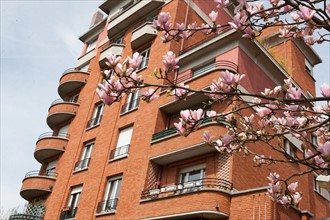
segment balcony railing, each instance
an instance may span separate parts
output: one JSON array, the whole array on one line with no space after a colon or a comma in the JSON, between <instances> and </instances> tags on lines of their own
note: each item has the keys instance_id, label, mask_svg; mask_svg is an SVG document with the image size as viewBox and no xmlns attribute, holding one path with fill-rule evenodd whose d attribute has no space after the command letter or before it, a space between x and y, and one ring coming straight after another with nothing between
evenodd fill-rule
<instances>
[{"instance_id":1,"label":"balcony railing","mask_svg":"<svg viewBox=\"0 0 330 220\"><path fill-rule=\"evenodd\" d=\"M118 198L115 199L105 200L101 202L98 203L97 209L97 213L107 212L114 211L116 209L118 201Z\"/></svg>"},{"instance_id":2,"label":"balcony railing","mask_svg":"<svg viewBox=\"0 0 330 220\"><path fill-rule=\"evenodd\" d=\"M69 219L71 219L75 217L78 207L76 207L71 209L69 208L68 210L64 210L62 211L60 216L60 220Z\"/></svg>"},{"instance_id":3,"label":"balcony railing","mask_svg":"<svg viewBox=\"0 0 330 220\"><path fill-rule=\"evenodd\" d=\"M171 135L176 134L177 134L177 129L174 127L167 129L153 134L152 137L152 141L158 140L159 139L164 138Z\"/></svg>"},{"instance_id":4,"label":"balcony railing","mask_svg":"<svg viewBox=\"0 0 330 220\"><path fill-rule=\"evenodd\" d=\"M46 132L42 134L41 134L38 139L39 140L46 138L62 138L69 139L70 135L66 133L58 133L50 132Z\"/></svg>"},{"instance_id":5,"label":"balcony railing","mask_svg":"<svg viewBox=\"0 0 330 220\"><path fill-rule=\"evenodd\" d=\"M51 103L51 106L62 103L77 103L79 102L75 100L75 101L70 100L66 101L60 98L61 99L57 99Z\"/></svg>"},{"instance_id":6,"label":"balcony railing","mask_svg":"<svg viewBox=\"0 0 330 220\"><path fill-rule=\"evenodd\" d=\"M9 218L9 220L43 220L43 216L32 215L28 214L13 214L15 215L11 215Z\"/></svg>"},{"instance_id":7,"label":"balcony railing","mask_svg":"<svg viewBox=\"0 0 330 220\"><path fill-rule=\"evenodd\" d=\"M156 140L164 138L178 133L176 127L172 127L172 128L167 129L153 134L152 136L152 140L150 141L156 141ZM206 118L202 120L201 124L204 124L212 121L212 119L210 118Z\"/></svg>"},{"instance_id":8,"label":"balcony railing","mask_svg":"<svg viewBox=\"0 0 330 220\"><path fill-rule=\"evenodd\" d=\"M86 68L81 68L83 69L77 68L70 68L66 70L65 70L62 75L63 76L70 73L75 72L82 72L89 73L90 71L90 69Z\"/></svg>"},{"instance_id":9,"label":"balcony railing","mask_svg":"<svg viewBox=\"0 0 330 220\"><path fill-rule=\"evenodd\" d=\"M87 158L85 159L84 159L75 163L74 170L75 171L81 170L82 169L88 168L90 160L91 160L91 158Z\"/></svg>"},{"instance_id":10,"label":"balcony railing","mask_svg":"<svg viewBox=\"0 0 330 220\"><path fill-rule=\"evenodd\" d=\"M129 144L122 146L115 149L111 150L110 155L110 160L114 159L118 157L120 157L127 154L130 146L130 144Z\"/></svg>"},{"instance_id":11,"label":"balcony railing","mask_svg":"<svg viewBox=\"0 0 330 220\"><path fill-rule=\"evenodd\" d=\"M214 178L203 178L205 179L201 179L193 181L164 186L160 188L146 190L142 191L141 198L142 199L153 199L171 196L174 196L182 194L187 193L206 190L211 189L217 189L221 190L228 191L232 190L233 186L233 184L227 180Z\"/></svg>"},{"instance_id":12,"label":"balcony railing","mask_svg":"<svg viewBox=\"0 0 330 220\"><path fill-rule=\"evenodd\" d=\"M100 117L93 118L87 122L86 129L88 129L95 126L100 124L102 117L102 115L98 116Z\"/></svg>"},{"instance_id":13,"label":"balcony railing","mask_svg":"<svg viewBox=\"0 0 330 220\"><path fill-rule=\"evenodd\" d=\"M42 176L49 177L57 177L57 173L53 172L41 171L37 170L39 171L32 171L28 172L25 176L25 178L32 177L38 177Z\"/></svg>"},{"instance_id":14,"label":"balcony railing","mask_svg":"<svg viewBox=\"0 0 330 220\"><path fill-rule=\"evenodd\" d=\"M227 70L232 71L237 73L238 71L238 65L233 62L229 61L221 60L222 61L217 61L215 62L198 69L197 69L190 74L187 74L183 76L178 75L177 79L175 81L176 84L186 81L192 78L212 71L221 70Z\"/></svg>"},{"instance_id":15,"label":"balcony railing","mask_svg":"<svg viewBox=\"0 0 330 220\"><path fill-rule=\"evenodd\" d=\"M138 98L136 99L135 99L125 104L121 107L121 111L120 113L122 114L137 108L139 104L139 100L141 99Z\"/></svg>"}]
</instances>

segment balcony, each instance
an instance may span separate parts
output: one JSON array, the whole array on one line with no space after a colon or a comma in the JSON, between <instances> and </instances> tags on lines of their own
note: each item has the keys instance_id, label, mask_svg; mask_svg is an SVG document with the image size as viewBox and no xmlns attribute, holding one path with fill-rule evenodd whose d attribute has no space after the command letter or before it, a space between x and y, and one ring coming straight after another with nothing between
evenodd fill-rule
<instances>
[{"instance_id":1,"label":"balcony","mask_svg":"<svg viewBox=\"0 0 330 220\"><path fill-rule=\"evenodd\" d=\"M211 63L200 68L194 69L194 70L187 73L178 74L177 78L175 81L176 84L183 82L189 81L198 77L206 74L212 72L216 71L220 71L227 70L234 73L238 73L238 65L230 61L222 60L220 60L213 63Z\"/></svg>"},{"instance_id":2,"label":"balcony","mask_svg":"<svg viewBox=\"0 0 330 220\"><path fill-rule=\"evenodd\" d=\"M111 150L110 155L110 161L113 160L119 159L125 157L127 157L129 148L130 146L130 144L126 145L123 146L119 147L118 147L115 149Z\"/></svg>"},{"instance_id":3,"label":"balcony","mask_svg":"<svg viewBox=\"0 0 330 220\"><path fill-rule=\"evenodd\" d=\"M99 202L97 206L97 210L96 213L101 214L105 214L110 212L114 212L116 209L118 201L117 197L116 199L105 200L101 202Z\"/></svg>"},{"instance_id":4,"label":"balcony","mask_svg":"<svg viewBox=\"0 0 330 220\"><path fill-rule=\"evenodd\" d=\"M39 162L42 163L47 159L58 155L63 153L67 144L69 138L69 134L48 132L40 135L36 144L36 148L34 154L35 159Z\"/></svg>"},{"instance_id":5,"label":"balcony","mask_svg":"<svg viewBox=\"0 0 330 220\"><path fill-rule=\"evenodd\" d=\"M39 198L43 197L51 193L52 189L54 186L56 179L57 173L52 172L46 173L48 172L32 171L26 174L20 191L20 195L25 199L28 201Z\"/></svg>"},{"instance_id":6,"label":"balcony","mask_svg":"<svg viewBox=\"0 0 330 220\"><path fill-rule=\"evenodd\" d=\"M13 214L15 215L11 215L9 218L9 220L43 220L43 216L34 215L26 214Z\"/></svg>"},{"instance_id":7,"label":"balcony","mask_svg":"<svg viewBox=\"0 0 330 220\"><path fill-rule=\"evenodd\" d=\"M77 90L87 83L87 78L88 80L90 70L88 69L70 68L72 69L65 70L60 79L60 83L58 89L58 93L62 99L64 98L73 92Z\"/></svg>"},{"instance_id":8,"label":"balcony","mask_svg":"<svg viewBox=\"0 0 330 220\"><path fill-rule=\"evenodd\" d=\"M73 219L75 217L78 207L72 208L68 208L70 207L63 209L60 215L60 220L69 219Z\"/></svg>"},{"instance_id":9,"label":"balcony","mask_svg":"<svg viewBox=\"0 0 330 220\"><path fill-rule=\"evenodd\" d=\"M125 43L124 41L121 43L110 43L110 45L104 48L101 52L99 60L99 64L102 70L106 65L107 57L109 53L114 54L118 56L121 56L125 47Z\"/></svg>"},{"instance_id":10,"label":"balcony","mask_svg":"<svg viewBox=\"0 0 330 220\"><path fill-rule=\"evenodd\" d=\"M75 163L74 169L74 173L75 172L87 169L89 165L91 158L86 158L84 159L79 161Z\"/></svg>"},{"instance_id":11,"label":"balcony","mask_svg":"<svg viewBox=\"0 0 330 220\"><path fill-rule=\"evenodd\" d=\"M146 12L151 12L157 9L162 5L164 4L164 0L159 0L145 1L137 0L139 1L134 1L132 5L125 6L115 14L110 17L110 22L108 28L108 37L111 38L113 37L120 32L127 29L130 26L138 21L143 19L144 17L145 19Z\"/></svg>"},{"instance_id":12,"label":"balcony","mask_svg":"<svg viewBox=\"0 0 330 220\"><path fill-rule=\"evenodd\" d=\"M157 189L149 189L142 192L140 202L146 212L144 213L145 217L143 219L204 219L228 219L230 211L230 204L231 200L230 191L233 185L229 182L224 180L213 178L205 178L191 182L179 183L171 185L167 185ZM156 213L154 207L161 207ZM187 203L191 204L188 207Z\"/></svg>"},{"instance_id":13,"label":"balcony","mask_svg":"<svg viewBox=\"0 0 330 220\"><path fill-rule=\"evenodd\" d=\"M134 30L132 34L131 43L131 47L134 49L147 43L153 40L157 35L157 30L152 27L152 22L147 22L142 25Z\"/></svg>"},{"instance_id":14,"label":"balcony","mask_svg":"<svg viewBox=\"0 0 330 220\"><path fill-rule=\"evenodd\" d=\"M73 118L76 114L80 105L79 103L70 101L65 101L61 99L58 99L53 102L50 107L49 110L47 118L47 124L53 131L56 126L69 120Z\"/></svg>"},{"instance_id":15,"label":"balcony","mask_svg":"<svg viewBox=\"0 0 330 220\"><path fill-rule=\"evenodd\" d=\"M120 114L124 114L124 113L132 111L138 108L139 103L140 99L138 98L136 99L135 99L123 105L121 108Z\"/></svg>"},{"instance_id":16,"label":"balcony","mask_svg":"<svg viewBox=\"0 0 330 220\"><path fill-rule=\"evenodd\" d=\"M156 199L173 196L177 196L182 194L195 192L199 191L212 190L225 191L229 192L233 189L233 184L227 180L214 178L205 178L198 180L189 182L179 183L173 185L163 186L161 188L153 189L146 190L142 192L141 196L141 200L151 200Z\"/></svg>"}]
</instances>

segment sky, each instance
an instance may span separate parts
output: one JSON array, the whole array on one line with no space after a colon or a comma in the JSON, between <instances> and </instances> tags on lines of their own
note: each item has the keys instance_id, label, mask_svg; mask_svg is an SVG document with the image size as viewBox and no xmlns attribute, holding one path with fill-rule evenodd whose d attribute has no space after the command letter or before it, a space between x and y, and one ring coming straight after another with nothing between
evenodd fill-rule
<instances>
[{"instance_id":1,"label":"sky","mask_svg":"<svg viewBox=\"0 0 330 220\"><path fill-rule=\"evenodd\" d=\"M8 209L20 206L22 208L26 202L19 194L23 178L27 172L40 169L40 165L33 157L36 142L40 134L51 131L46 122L47 113L52 101L59 98L57 92L58 82L64 70L74 67L83 45L77 38L87 31L92 17L97 10L102 1L96 0L70 0L48 1L38 0L34 1L22 0L18 1L12 0L1 0L1 6L1 128L0 174L1 188L0 195L1 199L0 207L5 213ZM314 69L314 75L317 80L318 89L323 82L330 84L330 49L329 43L315 48L325 63Z\"/></svg>"},{"instance_id":2,"label":"sky","mask_svg":"<svg viewBox=\"0 0 330 220\"><path fill-rule=\"evenodd\" d=\"M45 122L51 102L59 98L57 91L59 80L63 72L67 69L75 66L76 61L80 54L83 44L77 38L87 31L93 15L97 10L102 1L91 0L47 1L38 0L34 1L22 0L18 1L12 0L1 0L1 6L1 123L1 167L0 172L1 189L0 193L1 201L0 206L3 213L9 209L19 206L23 208L25 201L19 194L23 178L27 172L40 169L40 164L35 160L33 155L37 140L40 134L51 131Z\"/></svg>"}]
</instances>

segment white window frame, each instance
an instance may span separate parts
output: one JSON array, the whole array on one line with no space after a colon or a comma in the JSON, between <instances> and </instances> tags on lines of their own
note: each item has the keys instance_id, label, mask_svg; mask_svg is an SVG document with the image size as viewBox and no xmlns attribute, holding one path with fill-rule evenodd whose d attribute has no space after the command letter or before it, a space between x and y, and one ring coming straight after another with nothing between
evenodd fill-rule
<instances>
[{"instance_id":1,"label":"white window frame","mask_svg":"<svg viewBox=\"0 0 330 220\"><path fill-rule=\"evenodd\" d=\"M316 181L316 179L318 176L318 174L317 173L313 173L314 190L316 192L321 195L321 196L325 198L329 201L330 201L330 192L328 190L324 189L319 186L318 181Z\"/></svg>"},{"instance_id":2,"label":"white window frame","mask_svg":"<svg viewBox=\"0 0 330 220\"><path fill-rule=\"evenodd\" d=\"M79 166L75 167L75 171L88 168L93 148L94 148L94 142L87 142L89 143L85 143L83 149L81 156L80 161L77 161L80 163Z\"/></svg>"},{"instance_id":3,"label":"white window frame","mask_svg":"<svg viewBox=\"0 0 330 220\"><path fill-rule=\"evenodd\" d=\"M107 180L107 184L104 196L104 202L103 204L102 211L111 211L116 209L116 207L112 208L114 205L117 206L116 201L118 199L121 185L122 181L122 176L117 176L115 177L110 178ZM110 204L110 210L109 207L108 207Z\"/></svg>"},{"instance_id":4,"label":"white window frame","mask_svg":"<svg viewBox=\"0 0 330 220\"><path fill-rule=\"evenodd\" d=\"M128 148L129 148L133 131L133 126L129 126L129 127L124 128L119 131L119 135L116 147L116 152L115 150L114 158L119 157L126 156L128 152Z\"/></svg>"},{"instance_id":5,"label":"white window frame","mask_svg":"<svg viewBox=\"0 0 330 220\"><path fill-rule=\"evenodd\" d=\"M68 201L67 206L70 207L70 211L71 210L78 207L78 203L80 198L80 195L82 191L82 186L76 186L78 187L73 187L71 190L70 197ZM73 205L72 203L73 201Z\"/></svg>"},{"instance_id":6,"label":"white window frame","mask_svg":"<svg viewBox=\"0 0 330 220\"><path fill-rule=\"evenodd\" d=\"M284 140L284 149L287 154L293 158L296 158L295 153L295 148L296 148L294 144L293 146L293 142L292 144L286 137Z\"/></svg>"},{"instance_id":7,"label":"white window frame","mask_svg":"<svg viewBox=\"0 0 330 220\"><path fill-rule=\"evenodd\" d=\"M143 57L142 61L140 65L137 69L137 71L147 68L150 54L150 47L140 52L140 57L141 55Z\"/></svg>"},{"instance_id":8,"label":"white window frame","mask_svg":"<svg viewBox=\"0 0 330 220\"><path fill-rule=\"evenodd\" d=\"M137 90L137 91L133 93L134 92L129 93L126 101L126 107L125 112L127 112L135 109L138 108L139 103L140 89Z\"/></svg>"},{"instance_id":9,"label":"white window frame","mask_svg":"<svg viewBox=\"0 0 330 220\"><path fill-rule=\"evenodd\" d=\"M47 165L45 173L47 176L54 176L56 168L58 161L59 160L55 160L50 162L47 164Z\"/></svg>"},{"instance_id":10,"label":"white window frame","mask_svg":"<svg viewBox=\"0 0 330 220\"><path fill-rule=\"evenodd\" d=\"M93 122L91 126L89 127L93 127L98 125L102 122L101 121L103 115L104 107L104 103L100 103L96 105L94 109L93 117L92 118Z\"/></svg>"},{"instance_id":11,"label":"white window frame","mask_svg":"<svg viewBox=\"0 0 330 220\"><path fill-rule=\"evenodd\" d=\"M183 184L183 188L189 188L202 185L205 177L206 164L204 163L202 164L201 164L190 167L185 168L180 170L179 175L179 184ZM199 169L200 173L200 178L197 180L189 180L190 174L190 173L194 171L198 171ZM184 178L186 179L183 179Z\"/></svg>"}]
</instances>

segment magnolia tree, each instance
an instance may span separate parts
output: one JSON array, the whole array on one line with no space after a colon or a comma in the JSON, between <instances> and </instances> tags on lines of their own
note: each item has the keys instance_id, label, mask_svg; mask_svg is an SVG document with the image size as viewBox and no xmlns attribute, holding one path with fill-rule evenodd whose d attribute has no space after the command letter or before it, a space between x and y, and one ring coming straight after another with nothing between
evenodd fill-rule
<instances>
[{"instance_id":1,"label":"magnolia tree","mask_svg":"<svg viewBox=\"0 0 330 220\"><path fill-rule=\"evenodd\" d=\"M185 109L180 112L180 120L174 124L181 136L187 136L199 128L204 119L210 119L222 126L227 127L227 133L213 134L206 130L201 138L207 144L213 147L221 153L230 154L241 152L245 155L252 155L256 166L264 166L276 163L296 163L307 167L301 172L297 172L284 179L274 172L270 173L268 194L275 201L287 207L297 205L302 198L301 193L297 191L298 183L290 181L292 177L314 172L321 174L327 174L329 170L330 156L330 87L326 83L321 86L321 97L305 98L300 88L295 86L292 79L285 79L283 84L272 88L267 88L259 94L249 93L240 87L241 80L246 76L222 70L218 79L214 79L207 89L193 89L183 83L177 84L168 77L179 70L179 61L174 53L170 51L163 56L162 62L164 67L153 72L153 76L168 83L151 84L144 81L142 75L136 73L143 59L138 53L124 60L110 53L107 59L108 70L103 71L104 83L99 84L96 92L101 100L108 105L118 101L126 94L142 89L141 97L144 101L149 102L158 98L160 91L165 91L176 100L185 100L188 95L194 93L201 93L209 97L209 101L204 105L211 105L215 103L222 103L232 106L231 110L227 112L208 111L201 108L196 110ZM235 1L223 0L215 0L216 8L208 15L213 24L172 24L170 13L162 12L154 22L154 27L159 31L163 32L162 39L165 43L170 41L191 38L196 32L202 32L206 35L220 33L226 29L231 28L241 32L243 36L252 39L260 35L265 28L279 26L279 37L302 39L306 44L323 43L329 41L330 23L330 4L325 1L298 1L284 0L255 1L239 0ZM292 156L286 149L283 143L284 135L290 135L300 141L303 153ZM221 25L216 23L218 16L217 8L225 8L234 14L232 21ZM261 142L266 147L277 153L270 155L264 155L257 151L250 148L251 143ZM250 110L251 114L246 116L246 110ZM312 137L316 137L318 141L312 141ZM314 108L310 103L316 103Z\"/></svg>"}]
</instances>

